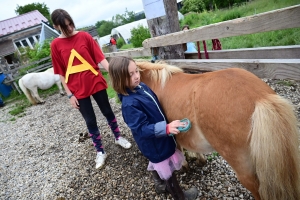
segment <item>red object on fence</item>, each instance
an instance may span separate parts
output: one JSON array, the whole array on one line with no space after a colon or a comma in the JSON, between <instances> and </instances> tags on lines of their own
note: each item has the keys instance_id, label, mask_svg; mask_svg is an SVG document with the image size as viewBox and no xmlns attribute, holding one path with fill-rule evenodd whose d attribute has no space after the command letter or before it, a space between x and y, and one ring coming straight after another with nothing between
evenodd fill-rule
<instances>
[{"instance_id":1,"label":"red object on fence","mask_svg":"<svg viewBox=\"0 0 300 200\"><path fill-rule=\"evenodd\" d=\"M205 54L205 58L208 59L209 59L209 56L207 51L206 42L204 41L202 41L204 48ZM200 46L200 44L198 40L197 43L198 55L198 59L201 59Z\"/></svg>"},{"instance_id":2,"label":"red object on fence","mask_svg":"<svg viewBox=\"0 0 300 200\"><path fill-rule=\"evenodd\" d=\"M206 42L204 40L202 41L203 43L205 54L206 59L209 59L209 56L207 51Z\"/></svg>"},{"instance_id":3,"label":"red object on fence","mask_svg":"<svg viewBox=\"0 0 300 200\"><path fill-rule=\"evenodd\" d=\"M220 42L219 39L212 39L212 50L222 50L222 47Z\"/></svg>"},{"instance_id":4,"label":"red object on fence","mask_svg":"<svg viewBox=\"0 0 300 200\"><path fill-rule=\"evenodd\" d=\"M200 49L200 45L198 40L197 42L197 46L198 54L198 59L201 59Z\"/></svg>"},{"instance_id":5,"label":"red object on fence","mask_svg":"<svg viewBox=\"0 0 300 200\"><path fill-rule=\"evenodd\" d=\"M222 50L222 47L220 42L219 39L212 39L212 50ZM209 59L209 55L207 51L207 48L206 43L203 39L202 43L203 43L205 55L206 59ZM198 57L198 59L201 59L200 46L200 45L199 41L197 41Z\"/></svg>"}]
</instances>

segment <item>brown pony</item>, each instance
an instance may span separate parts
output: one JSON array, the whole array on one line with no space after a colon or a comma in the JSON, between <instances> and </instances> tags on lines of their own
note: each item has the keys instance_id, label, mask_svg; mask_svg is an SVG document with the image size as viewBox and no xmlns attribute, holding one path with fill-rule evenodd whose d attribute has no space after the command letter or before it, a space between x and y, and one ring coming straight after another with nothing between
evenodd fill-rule
<instances>
[{"instance_id":1,"label":"brown pony","mask_svg":"<svg viewBox=\"0 0 300 200\"><path fill-rule=\"evenodd\" d=\"M216 151L228 162L235 172L239 180L253 195L255 199L270 200L300 200L300 173L299 144L297 122L292 105L286 100L278 95L263 81L251 73L242 69L234 68L201 74L187 74L177 67L165 64L154 64L146 62L136 62L141 70L141 81L147 84L157 95L169 121L188 117L192 123L192 128L187 132L176 135L177 143L186 150L198 153L207 153Z\"/></svg>"}]
</instances>

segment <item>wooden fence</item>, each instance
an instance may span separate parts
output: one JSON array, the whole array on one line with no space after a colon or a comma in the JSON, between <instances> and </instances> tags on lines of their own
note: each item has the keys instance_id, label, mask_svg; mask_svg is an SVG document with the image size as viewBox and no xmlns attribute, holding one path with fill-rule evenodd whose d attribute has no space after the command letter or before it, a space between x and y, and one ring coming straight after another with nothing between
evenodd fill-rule
<instances>
[{"instance_id":1,"label":"wooden fence","mask_svg":"<svg viewBox=\"0 0 300 200\"><path fill-rule=\"evenodd\" d=\"M213 71L227 68L236 67L243 68L253 73L261 78L280 79L287 79L300 80L300 45L291 45L289 46L281 46L254 48L236 49L208 51L209 59L205 59L203 55L199 59L197 53L185 53L185 59L175 59L165 60L167 63L178 66L190 73L196 73L206 71ZM182 31L148 39L143 42L143 47L120 52L104 53L108 59L115 56L128 56L134 58L151 56L151 48L159 47L198 41L211 40L217 38L221 38L245 35L250 34L300 27L300 5L289 7L259 14L200 27L186 31ZM11 69L8 66L6 71L0 66L0 71L8 75L10 80L5 80L7 84L12 83L14 87L21 93L15 81L22 77L19 71L29 66L37 65L27 72L36 72L44 70L52 66L50 57L47 57L33 63L28 64L24 66L16 66Z\"/></svg>"},{"instance_id":2,"label":"wooden fence","mask_svg":"<svg viewBox=\"0 0 300 200\"><path fill-rule=\"evenodd\" d=\"M1 72L7 75L7 77L4 83L9 85L11 84L15 90L17 90L21 95L21 91L18 86L17 81L18 80L27 73L44 71L45 70L51 67L52 67L51 57L49 56L40 60L23 65L18 64L10 65L6 63L1 64L0 67L0 72ZM25 69L28 68L30 69Z\"/></svg>"},{"instance_id":3,"label":"wooden fence","mask_svg":"<svg viewBox=\"0 0 300 200\"><path fill-rule=\"evenodd\" d=\"M165 60L166 62L180 67L189 72L211 71L228 68L235 67L243 68L253 73L261 78L282 79L287 79L300 80L300 45L293 45L289 46L282 46L255 48L228 50L222 50L208 51L209 59L199 59L197 53L185 53L185 59L177 59ZM255 15L204 26L186 31L182 31L148 39L143 42L143 48L138 48L126 51L110 53L104 54L108 58L116 56L129 56L133 58L145 56L151 56L151 48L207 40L251 34L300 27L300 5L297 5Z\"/></svg>"}]
</instances>

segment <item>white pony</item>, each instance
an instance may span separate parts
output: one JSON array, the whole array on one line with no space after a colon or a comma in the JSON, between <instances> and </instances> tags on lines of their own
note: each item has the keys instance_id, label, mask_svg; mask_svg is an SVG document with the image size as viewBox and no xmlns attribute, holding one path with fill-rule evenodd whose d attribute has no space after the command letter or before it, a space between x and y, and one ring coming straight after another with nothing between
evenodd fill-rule
<instances>
[{"instance_id":1,"label":"white pony","mask_svg":"<svg viewBox=\"0 0 300 200\"><path fill-rule=\"evenodd\" d=\"M31 104L35 105L39 103L44 103L45 101L39 97L38 93L38 88L44 90L48 89L54 85L55 83L58 87L61 95L64 95L64 92L62 88L61 81L59 75L55 74L54 73L53 68L50 68L43 72L31 73L29 73L25 75L20 79L19 80L19 86L30 102Z\"/></svg>"}]
</instances>

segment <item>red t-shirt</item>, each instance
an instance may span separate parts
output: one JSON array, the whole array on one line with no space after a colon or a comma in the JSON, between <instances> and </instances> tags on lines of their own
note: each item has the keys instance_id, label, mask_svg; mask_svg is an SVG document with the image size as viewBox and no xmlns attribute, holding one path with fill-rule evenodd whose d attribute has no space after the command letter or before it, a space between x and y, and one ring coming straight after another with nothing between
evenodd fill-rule
<instances>
[{"instance_id":1,"label":"red t-shirt","mask_svg":"<svg viewBox=\"0 0 300 200\"><path fill-rule=\"evenodd\" d=\"M79 32L71 37L65 38L57 38L52 41L51 46L51 52L52 62L55 74L59 74L65 77L68 65L69 58L71 54L71 50L73 49L89 63L98 73L96 76L90 69L85 71L72 74L69 75L67 85L70 90L75 96L78 100L79 99L85 98L103 89L107 89L107 85L106 81L102 75L98 66L98 63L102 61L105 57L102 52L99 46L89 34L85 32ZM79 65L83 63L79 59L75 57L72 66Z\"/></svg>"}]
</instances>

